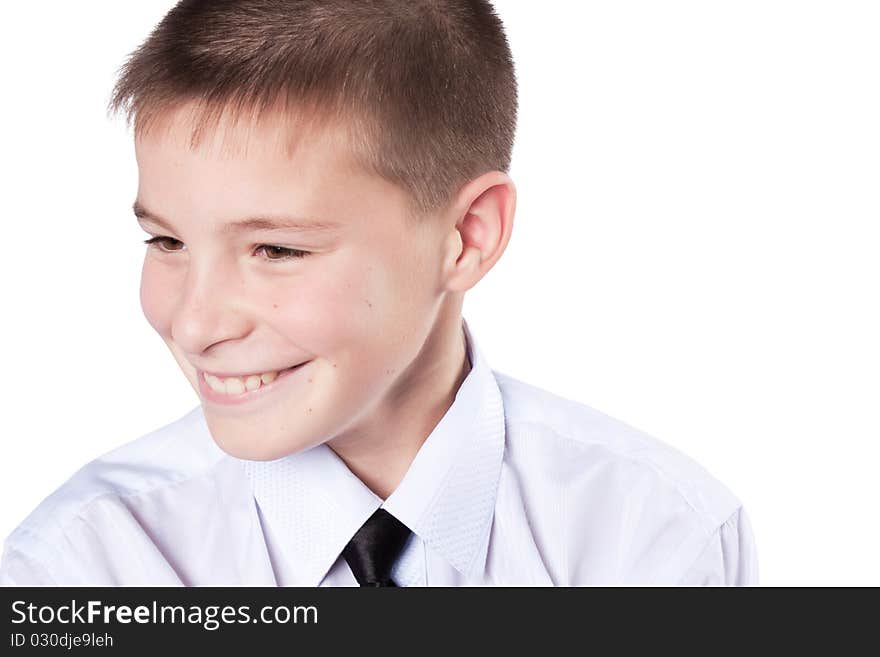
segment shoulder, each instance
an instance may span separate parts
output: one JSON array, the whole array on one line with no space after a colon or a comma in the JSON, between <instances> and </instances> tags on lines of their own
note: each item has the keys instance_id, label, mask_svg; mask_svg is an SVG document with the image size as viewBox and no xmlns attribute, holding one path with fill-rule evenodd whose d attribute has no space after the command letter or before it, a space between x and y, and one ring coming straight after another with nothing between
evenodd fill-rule
<instances>
[{"instance_id":1,"label":"shoulder","mask_svg":"<svg viewBox=\"0 0 880 657\"><path fill-rule=\"evenodd\" d=\"M593 467L598 463L630 473L634 477L654 479L658 485L673 487L686 503L711 526L721 525L740 505L738 498L722 483L692 458L665 442L585 404L559 396L499 372L495 372L504 405L506 429L514 451L525 441L537 442L532 447L544 448L560 457L557 461L550 460L548 464L576 474L582 468Z\"/></svg>"},{"instance_id":2,"label":"shoulder","mask_svg":"<svg viewBox=\"0 0 880 657\"><path fill-rule=\"evenodd\" d=\"M562 397L499 372L494 372L502 397L505 416L505 463L527 490L538 491L544 499L553 499L560 510L558 532L582 530L585 537L596 533L597 523L617 548L651 555L652 564L632 564L632 568L640 567L641 580L653 579L664 561L676 563L679 569L685 569L740 512L742 504L732 491L696 461L669 444L585 404Z\"/></svg>"},{"instance_id":3,"label":"shoulder","mask_svg":"<svg viewBox=\"0 0 880 657\"><path fill-rule=\"evenodd\" d=\"M81 468L39 504L6 539L3 552L37 556L62 542L67 528L77 520L87 520L90 511L106 504L124 504L128 500L186 481L208 469L225 455L211 438L200 407L196 407L178 419L98 457Z\"/></svg>"}]
</instances>

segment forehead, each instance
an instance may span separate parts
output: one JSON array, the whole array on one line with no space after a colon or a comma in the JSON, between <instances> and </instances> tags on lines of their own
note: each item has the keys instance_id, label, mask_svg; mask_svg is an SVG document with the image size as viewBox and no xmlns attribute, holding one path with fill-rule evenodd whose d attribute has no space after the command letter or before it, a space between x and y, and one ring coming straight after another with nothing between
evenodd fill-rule
<instances>
[{"instance_id":1,"label":"forehead","mask_svg":"<svg viewBox=\"0 0 880 657\"><path fill-rule=\"evenodd\" d=\"M271 116L260 121L234 121L226 117L194 139L199 125L193 122L191 113L184 107L157 122L145 133L136 135L135 145L139 174L138 203L156 214L172 218L182 215L204 218L237 218L270 214L291 214L339 223L353 217L385 216L402 212L406 207L406 197L400 189L361 166L355 158L351 147L350 130L343 126L333 125L316 126L313 122L285 120Z\"/></svg>"}]
</instances>

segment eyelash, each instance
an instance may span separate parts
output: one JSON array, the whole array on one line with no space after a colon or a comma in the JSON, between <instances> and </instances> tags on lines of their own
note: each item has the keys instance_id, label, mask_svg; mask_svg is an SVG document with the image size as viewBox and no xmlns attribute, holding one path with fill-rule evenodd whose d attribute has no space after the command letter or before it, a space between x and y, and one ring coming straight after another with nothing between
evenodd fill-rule
<instances>
[{"instance_id":1,"label":"eyelash","mask_svg":"<svg viewBox=\"0 0 880 657\"><path fill-rule=\"evenodd\" d=\"M257 246L257 250L262 249L272 249L279 250L287 254L282 257L276 258L266 258L267 261L273 262L277 262L295 259L300 259L310 254L310 252L272 245L261 244ZM173 253L173 251L167 251L158 246L163 242L167 241L180 242L173 238L162 236L156 236L143 241L149 247L158 248L161 253Z\"/></svg>"}]
</instances>

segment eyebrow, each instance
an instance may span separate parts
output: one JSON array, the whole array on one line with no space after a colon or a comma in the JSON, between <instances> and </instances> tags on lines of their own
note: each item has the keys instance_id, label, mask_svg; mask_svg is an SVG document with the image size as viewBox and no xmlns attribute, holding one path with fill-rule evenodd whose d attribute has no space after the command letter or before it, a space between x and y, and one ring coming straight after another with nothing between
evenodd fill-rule
<instances>
[{"instance_id":1,"label":"eyebrow","mask_svg":"<svg viewBox=\"0 0 880 657\"><path fill-rule=\"evenodd\" d=\"M342 227L338 223L314 219L280 216L269 216L265 215L245 218L227 223L220 228L220 232L227 233L236 233L261 231L265 232L278 231L294 231L307 232L330 231ZM131 206L135 216L139 221L148 221L172 232L176 232L172 225L166 220L146 208L137 201Z\"/></svg>"}]
</instances>

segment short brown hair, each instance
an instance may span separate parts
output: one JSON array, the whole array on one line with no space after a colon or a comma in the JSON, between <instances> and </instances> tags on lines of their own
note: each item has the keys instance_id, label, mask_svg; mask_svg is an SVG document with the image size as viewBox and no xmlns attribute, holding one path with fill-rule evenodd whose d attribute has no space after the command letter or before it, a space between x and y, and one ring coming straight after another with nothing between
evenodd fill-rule
<instances>
[{"instance_id":1,"label":"short brown hair","mask_svg":"<svg viewBox=\"0 0 880 657\"><path fill-rule=\"evenodd\" d=\"M463 183L489 170L509 171L516 125L517 87L512 57L502 23L488 0L180 0L122 66L107 109L113 113L124 108L129 127L134 117L135 134L145 134L159 117L193 100L200 107L190 145L196 148L204 128L214 127L227 110L235 121L246 112L255 112L258 119L274 108L311 125L337 124L347 126L353 154L359 164L409 191L414 215L425 215L446 205Z\"/></svg>"}]
</instances>

